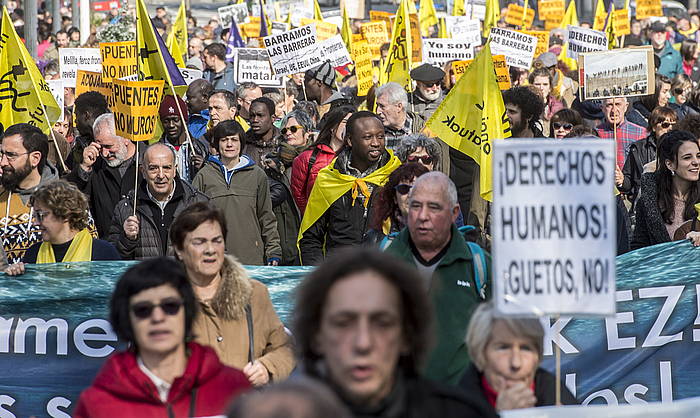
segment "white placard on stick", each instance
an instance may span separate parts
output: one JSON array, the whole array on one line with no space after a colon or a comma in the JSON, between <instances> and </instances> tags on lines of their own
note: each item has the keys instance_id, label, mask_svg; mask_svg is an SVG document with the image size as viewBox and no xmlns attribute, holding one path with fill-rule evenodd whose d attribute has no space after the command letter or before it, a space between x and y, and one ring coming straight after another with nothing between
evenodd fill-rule
<instances>
[{"instance_id":1,"label":"white placard on stick","mask_svg":"<svg viewBox=\"0 0 700 418\"><path fill-rule=\"evenodd\" d=\"M445 16L446 31L451 34L452 38L456 38L470 42L473 46L477 46L481 45L481 22L477 19L471 19L467 16Z\"/></svg>"},{"instance_id":2,"label":"white placard on stick","mask_svg":"<svg viewBox=\"0 0 700 418\"><path fill-rule=\"evenodd\" d=\"M492 216L493 220L494 298L498 311L509 315L611 315L615 313L616 242L617 236L614 184L615 145L613 140L581 140L559 141L510 140L494 142L493 169L494 190Z\"/></svg>"},{"instance_id":3,"label":"white placard on stick","mask_svg":"<svg viewBox=\"0 0 700 418\"><path fill-rule=\"evenodd\" d=\"M653 50L651 46L637 48L629 48L606 51L583 53L579 55L578 63L581 76L580 87L580 95L584 100L617 97L644 96L654 94L655 90L655 71Z\"/></svg>"},{"instance_id":4,"label":"white placard on stick","mask_svg":"<svg viewBox=\"0 0 700 418\"><path fill-rule=\"evenodd\" d=\"M493 55L505 55L507 65L526 69L530 70L534 56L538 41L537 37L511 30L494 27L490 31L491 51Z\"/></svg>"},{"instance_id":5,"label":"white placard on stick","mask_svg":"<svg viewBox=\"0 0 700 418\"><path fill-rule=\"evenodd\" d=\"M201 79L203 75L203 71L195 69L185 68L179 68L179 70L185 81L188 86L194 81L198 79Z\"/></svg>"},{"instance_id":6,"label":"white placard on stick","mask_svg":"<svg viewBox=\"0 0 700 418\"><path fill-rule=\"evenodd\" d=\"M264 44L269 56L273 71L276 76L280 76L289 75L306 71L321 64L323 60L321 57L320 50L316 40L316 32L315 25L311 24L280 34L272 35L264 38Z\"/></svg>"},{"instance_id":7,"label":"white placard on stick","mask_svg":"<svg viewBox=\"0 0 700 418\"><path fill-rule=\"evenodd\" d=\"M95 72L102 72L100 48L59 48L59 65L61 78L64 80L64 87L76 87L77 69Z\"/></svg>"},{"instance_id":8,"label":"white placard on stick","mask_svg":"<svg viewBox=\"0 0 700 418\"><path fill-rule=\"evenodd\" d=\"M579 54L588 52L608 50L608 42L606 34L603 32L576 26L568 25L567 27L568 33L567 37L568 41L567 57L570 58L577 59Z\"/></svg>"},{"instance_id":9,"label":"white placard on stick","mask_svg":"<svg viewBox=\"0 0 700 418\"><path fill-rule=\"evenodd\" d=\"M343 66L352 62L352 60L345 44L340 35L336 35L319 43L320 53L324 60L330 60L331 64L334 68Z\"/></svg>"},{"instance_id":10,"label":"white placard on stick","mask_svg":"<svg viewBox=\"0 0 700 418\"><path fill-rule=\"evenodd\" d=\"M282 77L274 77L267 50L259 48L235 48L234 53L233 65L234 67L234 75L236 83L240 84L244 82L253 82L263 87L283 87L284 83Z\"/></svg>"},{"instance_id":11,"label":"white placard on stick","mask_svg":"<svg viewBox=\"0 0 700 418\"><path fill-rule=\"evenodd\" d=\"M470 60L474 58L473 45L467 41L460 39L423 38L423 62L440 67L449 61L454 60L462 61L463 60Z\"/></svg>"},{"instance_id":12,"label":"white placard on stick","mask_svg":"<svg viewBox=\"0 0 700 418\"><path fill-rule=\"evenodd\" d=\"M58 105L62 109L64 109L64 80L60 79L54 80L45 80L51 90L52 93ZM64 115L62 110L59 117L59 119L55 122L63 122Z\"/></svg>"},{"instance_id":13,"label":"white placard on stick","mask_svg":"<svg viewBox=\"0 0 700 418\"><path fill-rule=\"evenodd\" d=\"M224 6L217 9L221 26L224 28L229 28L231 24L233 18L239 26L244 23L248 17L248 9L246 3L242 3L240 4L236 4Z\"/></svg>"}]
</instances>

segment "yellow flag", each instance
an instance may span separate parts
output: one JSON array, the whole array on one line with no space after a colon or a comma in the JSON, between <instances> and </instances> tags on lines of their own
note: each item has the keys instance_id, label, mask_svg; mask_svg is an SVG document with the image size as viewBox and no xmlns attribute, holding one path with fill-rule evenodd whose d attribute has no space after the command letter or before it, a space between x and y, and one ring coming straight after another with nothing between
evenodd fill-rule
<instances>
[{"instance_id":1,"label":"yellow flag","mask_svg":"<svg viewBox=\"0 0 700 418\"><path fill-rule=\"evenodd\" d=\"M595 30L602 31L605 26L607 14L604 4L604 0L598 0L596 6L594 18L594 22L592 28Z\"/></svg>"},{"instance_id":2,"label":"yellow flag","mask_svg":"<svg viewBox=\"0 0 700 418\"><path fill-rule=\"evenodd\" d=\"M168 37L168 42L167 40L166 45L177 66L181 68L185 68L184 54L180 48L179 43L175 41L171 41L171 38L172 37ZM176 40L173 36L172 40Z\"/></svg>"},{"instance_id":3,"label":"yellow flag","mask_svg":"<svg viewBox=\"0 0 700 418\"><path fill-rule=\"evenodd\" d=\"M455 0L454 3L452 14L452 16L465 16L466 12L465 6L464 4L464 0Z\"/></svg>"},{"instance_id":4,"label":"yellow flag","mask_svg":"<svg viewBox=\"0 0 700 418\"><path fill-rule=\"evenodd\" d=\"M575 0L570 0L569 4L566 10L564 17L561 22L559 28L565 28L569 25L575 26L579 26L579 21L577 15Z\"/></svg>"},{"instance_id":5,"label":"yellow flag","mask_svg":"<svg viewBox=\"0 0 700 418\"><path fill-rule=\"evenodd\" d=\"M426 124L427 132L438 137L450 146L474 159L480 165L480 191L482 198L492 201L492 161L493 141L511 137L510 125L506 115L505 107L497 82L489 43L488 43L451 90Z\"/></svg>"},{"instance_id":6,"label":"yellow flag","mask_svg":"<svg viewBox=\"0 0 700 418\"><path fill-rule=\"evenodd\" d=\"M416 7L415 2L414 0L409 0L408 5L410 14L418 14L418 11Z\"/></svg>"},{"instance_id":7,"label":"yellow flag","mask_svg":"<svg viewBox=\"0 0 700 418\"><path fill-rule=\"evenodd\" d=\"M609 11L606 17L605 26L604 31L608 40L608 45L609 49L614 49L617 45L614 29L615 11L615 7L613 2L610 3Z\"/></svg>"},{"instance_id":8,"label":"yellow flag","mask_svg":"<svg viewBox=\"0 0 700 418\"><path fill-rule=\"evenodd\" d=\"M343 7L342 18L343 21L341 31L341 36L346 46L348 51L352 51L352 42L353 38L352 34L352 30L348 15L345 7Z\"/></svg>"},{"instance_id":9,"label":"yellow flag","mask_svg":"<svg viewBox=\"0 0 700 418\"><path fill-rule=\"evenodd\" d=\"M185 4L184 0L182 0L175 20L172 26L166 42L169 50L175 59L177 51L171 48L172 43L176 41L178 45L178 49L181 55L187 52L188 42L188 36Z\"/></svg>"},{"instance_id":10,"label":"yellow flag","mask_svg":"<svg viewBox=\"0 0 700 418\"><path fill-rule=\"evenodd\" d=\"M430 27L438 24L438 20L436 14L435 6L434 5L433 0L420 0L419 19L421 30L424 36L428 36Z\"/></svg>"},{"instance_id":11,"label":"yellow flag","mask_svg":"<svg viewBox=\"0 0 700 418\"><path fill-rule=\"evenodd\" d=\"M498 22L500 18L500 5L498 0L486 0L486 7L485 18L483 22L483 29L482 34L484 38L488 38L492 27L496 27Z\"/></svg>"},{"instance_id":12,"label":"yellow flag","mask_svg":"<svg viewBox=\"0 0 700 418\"><path fill-rule=\"evenodd\" d=\"M445 17L443 17L439 19L438 34L438 38L450 38L450 37L446 29Z\"/></svg>"},{"instance_id":13,"label":"yellow flag","mask_svg":"<svg viewBox=\"0 0 700 418\"><path fill-rule=\"evenodd\" d=\"M380 84L384 84L388 82L396 82L403 86L407 91L411 91L411 81L409 73L411 69L412 43L412 39L410 27L408 0L401 0L396 15L392 32L389 54L380 74Z\"/></svg>"},{"instance_id":14,"label":"yellow flag","mask_svg":"<svg viewBox=\"0 0 700 418\"><path fill-rule=\"evenodd\" d=\"M322 21L324 20L322 14L320 6L318 2L318 0L313 0L314 2L314 20L318 20Z\"/></svg>"},{"instance_id":15,"label":"yellow flag","mask_svg":"<svg viewBox=\"0 0 700 418\"><path fill-rule=\"evenodd\" d=\"M38 69L34 60L28 52L24 44L15 31L13 23L5 7L3 7L0 41L0 73L2 77L2 93L0 97L0 123L4 129L18 123L28 123L39 128L48 135L51 125L61 117L62 110L58 105L48 85Z\"/></svg>"}]
</instances>

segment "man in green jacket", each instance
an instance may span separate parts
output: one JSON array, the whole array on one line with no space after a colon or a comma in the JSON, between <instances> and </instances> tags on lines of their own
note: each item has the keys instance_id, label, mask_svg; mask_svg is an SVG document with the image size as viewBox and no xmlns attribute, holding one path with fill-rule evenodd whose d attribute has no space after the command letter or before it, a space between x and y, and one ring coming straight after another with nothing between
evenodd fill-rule
<instances>
[{"instance_id":1,"label":"man in green jacket","mask_svg":"<svg viewBox=\"0 0 700 418\"><path fill-rule=\"evenodd\" d=\"M409 196L408 228L402 231L387 250L417 267L432 301L435 318L434 348L429 355L424 374L428 378L453 384L457 383L470 362L465 341L466 330L473 311L479 302L488 297L488 283L490 279L490 258L487 253L473 255L463 237L454 224L459 212L456 189L453 182L443 173L434 171L419 177L415 182ZM476 269L481 277L475 278L474 263L482 267Z\"/></svg>"}]
</instances>

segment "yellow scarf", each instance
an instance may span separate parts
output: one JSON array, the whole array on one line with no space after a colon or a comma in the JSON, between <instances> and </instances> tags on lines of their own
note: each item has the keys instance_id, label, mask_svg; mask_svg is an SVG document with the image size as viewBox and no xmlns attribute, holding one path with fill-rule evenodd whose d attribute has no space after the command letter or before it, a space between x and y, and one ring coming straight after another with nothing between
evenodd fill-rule
<instances>
[{"instance_id":1,"label":"yellow scarf","mask_svg":"<svg viewBox=\"0 0 700 418\"><path fill-rule=\"evenodd\" d=\"M369 202L370 194L367 182L381 187L386 183L388 176L402 163L389 149L390 159L386 164L364 178L357 178L353 176L341 173L333 167L337 159L333 159L329 165L320 170L311 192L301 224L297 241L297 247L305 231L311 227L326 211L334 202L350 190L352 191L353 205L360 192L365 197L364 202L366 208Z\"/></svg>"},{"instance_id":2,"label":"yellow scarf","mask_svg":"<svg viewBox=\"0 0 700 418\"><path fill-rule=\"evenodd\" d=\"M71 243L62 261L63 262L72 262L91 261L93 239L88 229L86 228L77 233ZM48 242L43 242L40 247L37 258L37 264L54 263L56 262L52 245Z\"/></svg>"}]
</instances>

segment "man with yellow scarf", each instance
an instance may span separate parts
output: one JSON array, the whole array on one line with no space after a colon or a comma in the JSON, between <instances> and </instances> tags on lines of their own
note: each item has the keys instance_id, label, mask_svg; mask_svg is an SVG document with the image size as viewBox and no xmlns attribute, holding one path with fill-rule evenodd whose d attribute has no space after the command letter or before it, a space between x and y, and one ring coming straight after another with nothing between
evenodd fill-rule
<instances>
[{"instance_id":1,"label":"man with yellow scarf","mask_svg":"<svg viewBox=\"0 0 700 418\"><path fill-rule=\"evenodd\" d=\"M61 262L74 262L100 260L117 260L121 259L115 248L109 242L93 238L88 228L88 203L84 194L73 184L63 180L54 180L39 187L32 196L29 202L33 209L34 222L38 226L42 236L43 242L34 244L26 251L22 262L10 265L5 271L8 275L19 275L25 273L25 263L38 264Z\"/></svg>"},{"instance_id":2,"label":"man with yellow scarf","mask_svg":"<svg viewBox=\"0 0 700 418\"><path fill-rule=\"evenodd\" d=\"M384 184L390 173L401 164L397 157L385 148L384 126L376 114L366 111L362 111L353 114L347 121L346 136L347 145L330 164L319 172L310 196L299 231L298 242L302 265L314 265L322 262L326 254L337 248L361 244L366 239L375 188Z\"/></svg>"}]
</instances>

